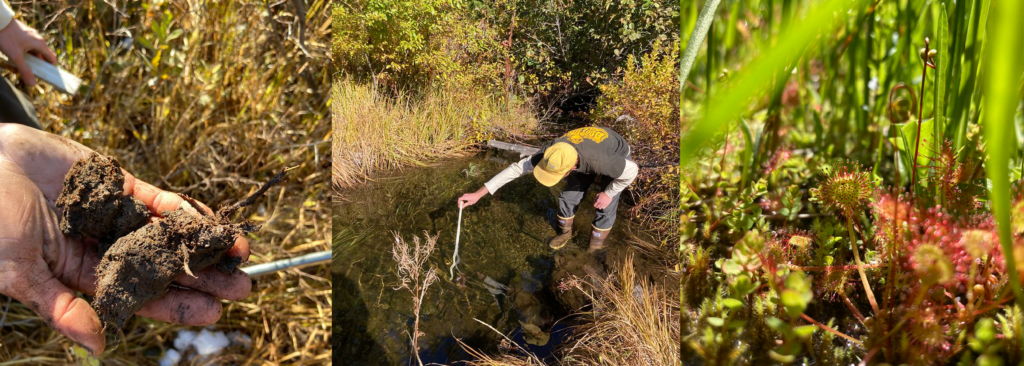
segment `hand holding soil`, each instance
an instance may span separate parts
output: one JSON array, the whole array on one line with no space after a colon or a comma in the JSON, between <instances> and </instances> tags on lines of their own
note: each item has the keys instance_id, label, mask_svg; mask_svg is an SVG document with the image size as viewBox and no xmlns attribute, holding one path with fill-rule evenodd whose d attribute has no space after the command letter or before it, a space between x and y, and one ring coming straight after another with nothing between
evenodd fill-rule
<instances>
[{"instance_id":1,"label":"hand holding soil","mask_svg":"<svg viewBox=\"0 0 1024 366\"><path fill-rule=\"evenodd\" d=\"M32 308L49 325L97 354L101 353L105 346L103 326L97 313L89 303L75 295L75 290L92 296L97 290L96 268L101 263L100 240L71 238L62 233L60 219L63 212L56 206L65 180L65 176L75 162L95 154L91 149L60 137L18 125L0 123L0 293L10 296ZM238 300L248 297L251 287L251 280L243 272L217 270L215 266L193 265L193 277L187 274L175 275L174 285L137 309L136 314L162 321L187 325L207 325L218 321L223 310L219 299ZM180 209L193 213L193 217L179 221L197 223L212 216L212 210L200 203L195 203L209 216L202 216L194 206L177 194L164 191L136 179L119 167L123 175L122 195L135 197L137 201L128 199L121 205L130 209L138 202L145 206L153 217ZM234 240L224 256L243 262L249 255L249 244L242 236L230 235Z\"/></svg>"}]
</instances>

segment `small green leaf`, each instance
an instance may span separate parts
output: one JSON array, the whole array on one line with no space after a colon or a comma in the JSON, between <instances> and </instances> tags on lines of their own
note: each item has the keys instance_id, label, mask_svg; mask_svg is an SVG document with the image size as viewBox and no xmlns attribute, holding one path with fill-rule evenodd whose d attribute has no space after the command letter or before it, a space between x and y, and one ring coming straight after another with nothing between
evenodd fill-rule
<instances>
[{"instance_id":1,"label":"small green leaf","mask_svg":"<svg viewBox=\"0 0 1024 366\"><path fill-rule=\"evenodd\" d=\"M731 298L727 298L722 300L722 304L727 307L733 310L737 310L743 306L743 303L739 300Z\"/></svg>"},{"instance_id":2,"label":"small green leaf","mask_svg":"<svg viewBox=\"0 0 1024 366\"><path fill-rule=\"evenodd\" d=\"M772 316L767 316L764 318L766 324L772 329L777 331L781 331L787 324L787 323L780 319Z\"/></svg>"},{"instance_id":3,"label":"small green leaf","mask_svg":"<svg viewBox=\"0 0 1024 366\"><path fill-rule=\"evenodd\" d=\"M783 305L786 309L787 314L791 317L797 317L806 309L807 303L799 292L789 289L783 290L780 297Z\"/></svg>"},{"instance_id":4,"label":"small green leaf","mask_svg":"<svg viewBox=\"0 0 1024 366\"><path fill-rule=\"evenodd\" d=\"M724 325L724 321L722 318L716 317L708 317L707 320L709 324L715 327L721 327Z\"/></svg>"},{"instance_id":5,"label":"small green leaf","mask_svg":"<svg viewBox=\"0 0 1024 366\"><path fill-rule=\"evenodd\" d=\"M979 340L984 343L988 344L994 341L996 332L994 322L991 318L982 318L975 326L975 332L974 336Z\"/></svg>"},{"instance_id":6,"label":"small green leaf","mask_svg":"<svg viewBox=\"0 0 1024 366\"><path fill-rule=\"evenodd\" d=\"M818 327L814 325L803 325L805 326L800 326L793 328L794 332L798 337L802 338L806 338L813 334Z\"/></svg>"},{"instance_id":7,"label":"small green leaf","mask_svg":"<svg viewBox=\"0 0 1024 366\"><path fill-rule=\"evenodd\" d=\"M769 353L769 357L773 360L783 363L791 363L795 361L795 356L791 355L784 355L779 353L772 349Z\"/></svg>"},{"instance_id":8,"label":"small green leaf","mask_svg":"<svg viewBox=\"0 0 1024 366\"><path fill-rule=\"evenodd\" d=\"M736 275L742 272L743 268L740 264L733 260L727 260L722 264L721 268L723 272L728 275Z\"/></svg>"}]
</instances>

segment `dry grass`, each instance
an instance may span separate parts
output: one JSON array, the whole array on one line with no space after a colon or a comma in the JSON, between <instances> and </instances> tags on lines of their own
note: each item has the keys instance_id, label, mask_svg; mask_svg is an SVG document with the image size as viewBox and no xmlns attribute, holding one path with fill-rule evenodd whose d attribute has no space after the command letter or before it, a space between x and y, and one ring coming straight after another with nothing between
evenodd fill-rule
<instances>
[{"instance_id":1,"label":"dry grass","mask_svg":"<svg viewBox=\"0 0 1024 366\"><path fill-rule=\"evenodd\" d=\"M60 64L89 84L73 99L52 92L49 86L34 90L36 110L47 130L74 139L98 151L117 157L129 172L164 189L185 193L214 207L243 198L254 186L287 167L294 167L287 180L244 214L265 227L251 236L252 262L260 263L331 248L329 192L330 132L327 113L329 1L315 0L268 3L260 1L222 2L172 1L120 4L118 10L103 2L35 1L11 1L26 23L37 28L57 51ZM215 329L227 331L238 330L252 337L254 347L227 353L213 363L317 364L330 363L331 283L328 265L263 276L247 300L225 304L225 313ZM78 363L71 350L72 342L47 326L27 308L13 301L8 309L0 308L5 318L0 333L0 365L15 363ZM180 329L195 329L139 319L127 323L125 338L108 337L108 350L101 356L103 364L118 365L153 364ZM116 48L131 34L130 49Z\"/></svg>"},{"instance_id":2,"label":"dry grass","mask_svg":"<svg viewBox=\"0 0 1024 366\"><path fill-rule=\"evenodd\" d=\"M618 274L618 281L611 280L603 281L595 287L594 308L583 315L591 319L574 332L579 337L566 346L561 360L567 365L654 365L675 366L679 364L680 308L676 297L643 279L639 278L634 270L633 260L631 256L624 261Z\"/></svg>"},{"instance_id":3,"label":"dry grass","mask_svg":"<svg viewBox=\"0 0 1024 366\"><path fill-rule=\"evenodd\" d=\"M573 332L573 338L556 350L557 358L556 365L634 365L675 366L679 364L680 350L680 307L676 295L666 289L660 288L636 273L632 255L628 255L622 263L617 275L604 279L598 279L596 286L579 280L575 286L588 295L593 303L592 310L580 314L582 323ZM466 363L473 366L526 366L545 365L536 356L524 350L518 349L506 338L501 347L505 351L497 355L489 355L461 344L476 359Z\"/></svg>"},{"instance_id":4,"label":"dry grass","mask_svg":"<svg viewBox=\"0 0 1024 366\"><path fill-rule=\"evenodd\" d=\"M394 171L409 165L421 165L440 159L462 155L472 146L497 134L524 134L536 128L537 124L529 105L521 102L509 101L470 86L439 86L415 96L402 92L391 95L374 85L361 84L340 77L333 85L334 156L334 184L340 188L357 184L378 173Z\"/></svg>"}]
</instances>

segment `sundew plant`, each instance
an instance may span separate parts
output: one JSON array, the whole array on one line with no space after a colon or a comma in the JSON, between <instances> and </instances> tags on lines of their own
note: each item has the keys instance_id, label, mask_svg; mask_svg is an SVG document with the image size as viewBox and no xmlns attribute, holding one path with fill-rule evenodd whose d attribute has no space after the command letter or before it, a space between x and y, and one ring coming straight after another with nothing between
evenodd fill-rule
<instances>
[{"instance_id":1,"label":"sundew plant","mask_svg":"<svg viewBox=\"0 0 1024 366\"><path fill-rule=\"evenodd\" d=\"M1024 3L1009 1L727 0L692 3L681 10L683 43L703 33L703 18L712 18L704 40L691 41L684 53L698 56L682 82L681 197L683 208L681 254L682 358L686 365L807 364L1011 365L1024 361L1021 315L1021 262L1024 258L1024 210L1022 108L1024 37L1016 25L1024 14Z\"/></svg>"}]
</instances>

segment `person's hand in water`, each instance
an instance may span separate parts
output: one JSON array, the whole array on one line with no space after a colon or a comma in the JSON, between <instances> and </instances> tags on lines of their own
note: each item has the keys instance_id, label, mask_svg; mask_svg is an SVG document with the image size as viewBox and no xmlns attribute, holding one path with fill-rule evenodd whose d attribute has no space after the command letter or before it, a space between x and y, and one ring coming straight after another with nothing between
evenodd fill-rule
<instances>
[{"instance_id":1,"label":"person's hand in water","mask_svg":"<svg viewBox=\"0 0 1024 366\"><path fill-rule=\"evenodd\" d=\"M101 258L93 241L74 240L63 235L58 224L60 212L55 203L63 185L65 175L74 163L92 153L91 149L58 136L15 124L0 123L0 293L18 300L40 315L47 324L98 355L105 348L105 335L96 312L85 300L76 296L74 290L92 295L96 289L95 269ZM196 326L212 324L220 318L223 309L219 299L240 300L249 296L252 281L240 271L224 275L212 266L196 273L196 278L183 274L174 281L179 287L173 287L164 295L146 304L137 314L165 322ZM137 179L125 172L125 191L144 202L153 214L183 208L198 212L193 206L176 194L164 191ZM239 238L227 255L247 259L249 255L249 243L243 238ZM212 213L204 204L199 209Z\"/></svg>"},{"instance_id":2,"label":"person's hand in water","mask_svg":"<svg viewBox=\"0 0 1024 366\"><path fill-rule=\"evenodd\" d=\"M16 68L21 78L27 85L32 86L36 84L36 79L33 73L25 61L25 54L32 54L49 63L56 64L56 57L54 52L48 45L44 39L32 28L25 25L18 20L12 20L9 24L0 31L0 50Z\"/></svg>"},{"instance_id":3,"label":"person's hand in water","mask_svg":"<svg viewBox=\"0 0 1024 366\"><path fill-rule=\"evenodd\" d=\"M478 191L464 194L457 199L458 207L463 208L470 206L476 203L484 196L488 193L487 187L481 187Z\"/></svg>"}]
</instances>

